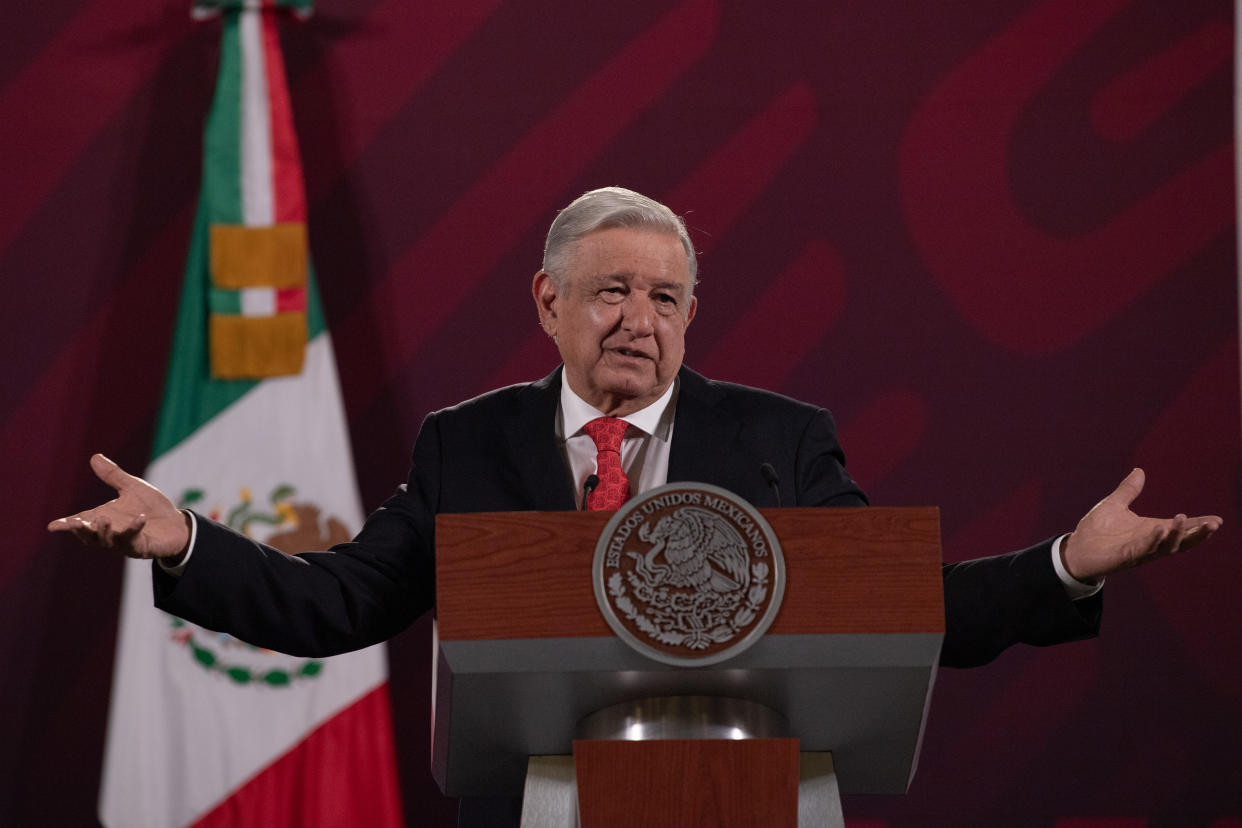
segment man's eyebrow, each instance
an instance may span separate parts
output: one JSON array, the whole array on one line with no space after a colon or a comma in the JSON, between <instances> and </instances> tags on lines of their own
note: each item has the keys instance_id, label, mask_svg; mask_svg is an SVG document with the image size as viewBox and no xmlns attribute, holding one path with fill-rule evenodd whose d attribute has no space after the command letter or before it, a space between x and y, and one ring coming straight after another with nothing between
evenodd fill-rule
<instances>
[{"instance_id":1,"label":"man's eyebrow","mask_svg":"<svg viewBox=\"0 0 1242 828\"><path fill-rule=\"evenodd\" d=\"M686 288L685 284L677 281L667 280L657 280L652 283L652 290L656 289L674 292L684 292Z\"/></svg>"},{"instance_id":2,"label":"man's eyebrow","mask_svg":"<svg viewBox=\"0 0 1242 828\"><path fill-rule=\"evenodd\" d=\"M615 271L611 272L588 274L585 279L593 286L616 283L624 283L628 285L636 274L632 271ZM662 291L672 293L685 294L687 290L686 285L674 280L657 279L652 281L650 291Z\"/></svg>"}]
</instances>

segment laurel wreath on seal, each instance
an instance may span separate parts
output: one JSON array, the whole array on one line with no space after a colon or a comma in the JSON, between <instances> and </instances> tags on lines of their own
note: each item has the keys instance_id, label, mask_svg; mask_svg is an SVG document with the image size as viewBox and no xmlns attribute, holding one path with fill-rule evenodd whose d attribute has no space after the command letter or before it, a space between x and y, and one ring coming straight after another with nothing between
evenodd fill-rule
<instances>
[{"instance_id":1,"label":"laurel wreath on seal","mask_svg":"<svg viewBox=\"0 0 1242 828\"><path fill-rule=\"evenodd\" d=\"M712 596L702 593L690 594L671 592L665 587L652 587L633 573L627 573L635 598L647 605L647 612L640 610L628 594L620 572L613 574L608 581L608 590L616 607L640 630L660 643L696 650L706 649L713 643L726 643L747 627L754 619L767 595L769 569L766 563L756 562L751 567L751 583L743 601L740 591Z\"/></svg>"}]
</instances>

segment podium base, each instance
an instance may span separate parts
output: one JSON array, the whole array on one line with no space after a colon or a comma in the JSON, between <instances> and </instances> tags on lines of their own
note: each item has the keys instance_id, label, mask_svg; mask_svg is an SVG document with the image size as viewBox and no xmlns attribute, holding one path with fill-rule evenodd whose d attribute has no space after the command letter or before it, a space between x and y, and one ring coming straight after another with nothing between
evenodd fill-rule
<instances>
[{"instance_id":1,"label":"podium base","mask_svg":"<svg viewBox=\"0 0 1242 828\"><path fill-rule=\"evenodd\" d=\"M840 799L840 794L832 754L828 752L805 752L800 755L798 798L798 828L844 828L844 820Z\"/></svg>"},{"instance_id":2,"label":"podium base","mask_svg":"<svg viewBox=\"0 0 1242 828\"><path fill-rule=\"evenodd\" d=\"M587 822L580 821L577 778L574 756L545 756L529 758L520 828L591 828L595 825L633 824L654 825L666 824L682 826L698 824L725 827L753 825L771 826L783 824L792 825L786 808L784 814L762 809L759 814L738 812L723 817L716 811L698 817L698 822L686 822L686 813L666 810L653 816L649 809L652 801L630 790L620 792L622 799L612 803L623 809L624 819L619 822L607 821L615 817L597 811L593 819L588 803ZM796 800L796 824L798 828L845 828L840 798L831 752L807 752L798 756L798 780ZM692 794L687 790L673 790L683 804Z\"/></svg>"},{"instance_id":3,"label":"podium base","mask_svg":"<svg viewBox=\"0 0 1242 828\"><path fill-rule=\"evenodd\" d=\"M525 828L579 828L577 790L575 775L574 760L573 756L533 756L528 759L527 775L524 788L520 827Z\"/></svg>"}]
</instances>

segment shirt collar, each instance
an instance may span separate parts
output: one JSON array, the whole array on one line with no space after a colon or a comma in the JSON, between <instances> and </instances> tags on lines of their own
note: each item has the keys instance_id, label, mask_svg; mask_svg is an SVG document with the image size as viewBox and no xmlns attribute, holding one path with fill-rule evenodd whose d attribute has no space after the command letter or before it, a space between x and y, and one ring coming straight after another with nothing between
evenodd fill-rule
<instances>
[{"instance_id":1,"label":"shirt collar","mask_svg":"<svg viewBox=\"0 0 1242 828\"><path fill-rule=\"evenodd\" d=\"M644 433L668 441L671 432L673 408L670 404L675 398L679 380L675 378L663 395L645 408L620 418ZM561 439L577 436L587 422L606 415L585 401L572 390L562 374L559 425Z\"/></svg>"}]
</instances>

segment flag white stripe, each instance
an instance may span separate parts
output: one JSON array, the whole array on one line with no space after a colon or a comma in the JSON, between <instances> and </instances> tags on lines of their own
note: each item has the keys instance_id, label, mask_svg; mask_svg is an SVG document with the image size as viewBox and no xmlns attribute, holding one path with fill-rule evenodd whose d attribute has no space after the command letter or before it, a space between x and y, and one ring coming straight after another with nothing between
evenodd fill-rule
<instances>
[{"instance_id":1,"label":"flag white stripe","mask_svg":"<svg viewBox=\"0 0 1242 828\"><path fill-rule=\"evenodd\" d=\"M243 223L248 226L267 226L274 223L274 199L272 182L271 131L262 27L262 15L257 13L240 14L241 72L241 182Z\"/></svg>"},{"instance_id":2,"label":"flag white stripe","mask_svg":"<svg viewBox=\"0 0 1242 828\"><path fill-rule=\"evenodd\" d=\"M250 317L261 316L273 316L276 312L276 289L269 287L260 288L241 288L241 315Z\"/></svg>"}]
</instances>

